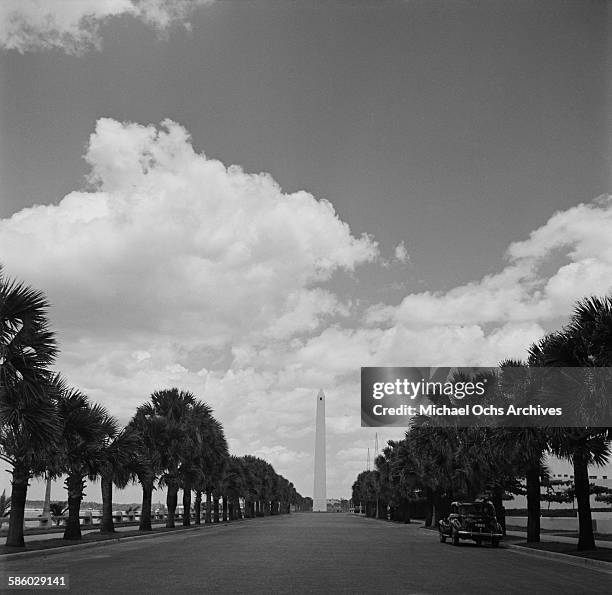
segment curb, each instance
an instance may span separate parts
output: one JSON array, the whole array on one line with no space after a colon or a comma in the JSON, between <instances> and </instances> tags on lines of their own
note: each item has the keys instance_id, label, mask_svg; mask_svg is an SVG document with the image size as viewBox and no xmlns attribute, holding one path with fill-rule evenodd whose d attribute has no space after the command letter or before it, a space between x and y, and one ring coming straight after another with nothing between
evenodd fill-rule
<instances>
[{"instance_id":1,"label":"curb","mask_svg":"<svg viewBox=\"0 0 612 595\"><path fill-rule=\"evenodd\" d=\"M226 524L218 523L210 526L205 524L199 526L160 533L147 533L140 535L132 535L111 537L107 539L88 542L84 542L67 545L48 548L35 549L12 553L0 554L0 561L20 559L34 557L45 557L51 555L69 552L81 549L87 549L95 547L104 547L126 541L168 537L183 533L188 533L215 527L232 526L228 523ZM230 524L237 524L242 521L234 521Z\"/></svg>"},{"instance_id":2,"label":"curb","mask_svg":"<svg viewBox=\"0 0 612 595\"><path fill-rule=\"evenodd\" d=\"M513 544L506 543L503 548L525 555L548 559L553 559L567 564L601 572L612 574L612 563L600 560L596 560L574 556L557 552L552 552L545 550L541 550Z\"/></svg>"},{"instance_id":3,"label":"curb","mask_svg":"<svg viewBox=\"0 0 612 595\"><path fill-rule=\"evenodd\" d=\"M547 559L553 559L567 564L610 574L612 574L612 563L600 560L595 560L588 558L584 558L563 553L537 549L506 542L502 542L501 548L519 553L525 555ZM419 528L427 531L433 532L436 530L424 527Z\"/></svg>"}]
</instances>

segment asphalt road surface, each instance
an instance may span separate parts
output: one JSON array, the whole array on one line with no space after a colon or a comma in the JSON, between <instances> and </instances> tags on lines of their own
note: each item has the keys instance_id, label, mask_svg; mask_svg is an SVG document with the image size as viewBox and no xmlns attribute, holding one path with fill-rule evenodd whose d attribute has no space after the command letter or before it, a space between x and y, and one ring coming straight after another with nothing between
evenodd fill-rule
<instances>
[{"instance_id":1,"label":"asphalt road surface","mask_svg":"<svg viewBox=\"0 0 612 595\"><path fill-rule=\"evenodd\" d=\"M0 562L2 574L70 574L70 592L87 594L186 593L371 593L435 594L442 593L571 594L612 592L612 574L578 567L554 560L543 559L501 548L479 547L463 541L459 547L439 543L437 534L420 529L418 524L402 525L342 514L301 513L206 527L201 530L126 542L58 554Z\"/></svg>"}]
</instances>

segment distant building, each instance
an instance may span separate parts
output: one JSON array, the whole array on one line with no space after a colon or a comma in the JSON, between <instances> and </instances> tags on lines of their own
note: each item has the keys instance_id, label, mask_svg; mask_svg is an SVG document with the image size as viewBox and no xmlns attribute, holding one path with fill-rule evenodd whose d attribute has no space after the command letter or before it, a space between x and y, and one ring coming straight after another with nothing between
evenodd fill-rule
<instances>
[{"instance_id":1,"label":"distant building","mask_svg":"<svg viewBox=\"0 0 612 595\"><path fill-rule=\"evenodd\" d=\"M343 499L327 499L327 512L349 512L349 507L350 505L349 500Z\"/></svg>"},{"instance_id":2,"label":"distant building","mask_svg":"<svg viewBox=\"0 0 612 595\"><path fill-rule=\"evenodd\" d=\"M572 464L569 461L563 460L553 456L549 456L546 461L549 472L550 481L573 481L574 477ZM589 477L590 483L607 488L612 489L612 465L609 463L602 467L589 467ZM514 495L513 499L505 502L505 508L527 508L527 501L525 495ZM543 501L541 504L542 509L557 509L564 508L564 509L576 507L576 503L564 503L552 502L548 503ZM591 508L605 508L611 506L604 502L595 500L596 495L592 494L590 498ZM543 485L541 489L542 494L546 494L546 487Z\"/></svg>"}]
</instances>

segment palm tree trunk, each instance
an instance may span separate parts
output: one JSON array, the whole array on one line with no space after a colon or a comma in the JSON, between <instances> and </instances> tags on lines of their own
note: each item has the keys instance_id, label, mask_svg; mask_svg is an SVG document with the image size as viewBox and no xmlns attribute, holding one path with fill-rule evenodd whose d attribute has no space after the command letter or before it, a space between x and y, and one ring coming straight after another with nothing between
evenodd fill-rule
<instances>
[{"instance_id":1,"label":"palm tree trunk","mask_svg":"<svg viewBox=\"0 0 612 595\"><path fill-rule=\"evenodd\" d=\"M142 488L142 503L139 527L139 531L152 531L151 520L152 497L153 487L153 480L141 480Z\"/></svg>"},{"instance_id":2,"label":"palm tree trunk","mask_svg":"<svg viewBox=\"0 0 612 595\"><path fill-rule=\"evenodd\" d=\"M410 506L408 501L404 499L403 498L401 505L401 519L404 524L409 524L410 522Z\"/></svg>"},{"instance_id":3,"label":"palm tree trunk","mask_svg":"<svg viewBox=\"0 0 612 595\"><path fill-rule=\"evenodd\" d=\"M68 540L79 540L82 538L80 526L80 505L82 500L84 484L81 476L72 474L66 479L66 483L68 494L68 517L65 530L63 535L63 539Z\"/></svg>"},{"instance_id":4,"label":"palm tree trunk","mask_svg":"<svg viewBox=\"0 0 612 595\"><path fill-rule=\"evenodd\" d=\"M195 495L194 503L195 521L196 526L201 524L201 511L202 493L200 490L196 490Z\"/></svg>"},{"instance_id":5,"label":"palm tree trunk","mask_svg":"<svg viewBox=\"0 0 612 595\"><path fill-rule=\"evenodd\" d=\"M206 513L205 520L206 524L210 524L212 521L211 515L212 509L212 493L209 491L206 492L207 497L206 508Z\"/></svg>"},{"instance_id":6,"label":"palm tree trunk","mask_svg":"<svg viewBox=\"0 0 612 595\"><path fill-rule=\"evenodd\" d=\"M167 486L167 497L166 501L167 509L167 515L166 528L175 528L175 516L178 499L178 485L175 481L170 481Z\"/></svg>"},{"instance_id":7,"label":"palm tree trunk","mask_svg":"<svg viewBox=\"0 0 612 595\"><path fill-rule=\"evenodd\" d=\"M425 492L426 500L426 506L425 527L432 527L432 522L434 509L433 494L431 488L427 487Z\"/></svg>"},{"instance_id":8,"label":"palm tree trunk","mask_svg":"<svg viewBox=\"0 0 612 595\"><path fill-rule=\"evenodd\" d=\"M588 474L588 464L583 452L579 450L575 452L573 457L574 469L574 477L575 495L578 507L579 531L578 545L577 547L578 551L595 549L595 541L593 532L591 511L590 506L590 490Z\"/></svg>"},{"instance_id":9,"label":"palm tree trunk","mask_svg":"<svg viewBox=\"0 0 612 595\"><path fill-rule=\"evenodd\" d=\"M387 520L387 504L385 500L379 498L378 514L378 518L383 520Z\"/></svg>"},{"instance_id":10,"label":"palm tree trunk","mask_svg":"<svg viewBox=\"0 0 612 595\"><path fill-rule=\"evenodd\" d=\"M431 525L434 529L438 529L438 524L441 517L441 509L442 503L439 490L434 490L433 495L433 503L432 514Z\"/></svg>"},{"instance_id":11,"label":"palm tree trunk","mask_svg":"<svg viewBox=\"0 0 612 595\"><path fill-rule=\"evenodd\" d=\"M182 526L191 526L191 488L189 484L184 486L183 493L183 515Z\"/></svg>"},{"instance_id":12,"label":"palm tree trunk","mask_svg":"<svg viewBox=\"0 0 612 595\"><path fill-rule=\"evenodd\" d=\"M496 484L492 491L492 503L495 509L497 521L502 528L503 535L506 535L505 514L505 509L503 505L503 495L504 491L502 487Z\"/></svg>"},{"instance_id":13,"label":"palm tree trunk","mask_svg":"<svg viewBox=\"0 0 612 595\"><path fill-rule=\"evenodd\" d=\"M214 523L219 523L219 500L218 496L215 495L213 498L213 519Z\"/></svg>"},{"instance_id":14,"label":"palm tree trunk","mask_svg":"<svg viewBox=\"0 0 612 595\"><path fill-rule=\"evenodd\" d=\"M228 519L228 503L227 496L223 496L222 499L222 521L227 523Z\"/></svg>"},{"instance_id":15,"label":"palm tree trunk","mask_svg":"<svg viewBox=\"0 0 612 595\"><path fill-rule=\"evenodd\" d=\"M45 497L43 508L42 516L46 518L49 525L49 527L51 523L50 502L51 486L52 482L50 473L48 471L45 478L46 482Z\"/></svg>"},{"instance_id":16,"label":"palm tree trunk","mask_svg":"<svg viewBox=\"0 0 612 595\"><path fill-rule=\"evenodd\" d=\"M527 542L540 542L540 469L538 465L537 467L532 467L527 470L526 477L527 505L528 514L527 529Z\"/></svg>"},{"instance_id":17,"label":"palm tree trunk","mask_svg":"<svg viewBox=\"0 0 612 595\"><path fill-rule=\"evenodd\" d=\"M8 533L5 545L13 547L25 547L24 536L23 538L25 508L29 476L28 471L16 464L12 472L11 508L10 512Z\"/></svg>"},{"instance_id":18,"label":"palm tree trunk","mask_svg":"<svg viewBox=\"0 0 612 595\"><path fill-rule=\"evenodd\" d=\"M111 479L106 476L101 476L101 489L103 512L100 533L114 533L115 531L112 513L112 501L113 483Z\"/></svg>"}]
</instances>

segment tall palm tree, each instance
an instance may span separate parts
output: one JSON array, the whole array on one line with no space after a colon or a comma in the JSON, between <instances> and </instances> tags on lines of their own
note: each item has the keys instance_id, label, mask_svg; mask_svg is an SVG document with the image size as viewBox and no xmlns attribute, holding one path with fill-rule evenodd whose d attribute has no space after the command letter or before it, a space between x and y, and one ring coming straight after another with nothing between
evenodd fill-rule
<instances>
[{"instance_id":1,"label":"tall palm tree","mask_svg":"<svg viewBox=\"0 0 612 595\"><path fill-rule=\"evenodd\" d=\"M255 516L253 506L253 495L254 493L252 487L255 480L253 473L253 469L251 459L255 458L248 455L244 455L240 457L239 456L242 473L244 477L243 491L241 495L243 499L243 507L242 514L245 519L251 518Z\"/></svg>"},{"instance_id":2,"label":"tall palm tree","mask_svg":"<svg viewBox=\"0 0 612 595\"><path fill-rule=\"evenodd\" d=\"M223 467L228 456L227 445L222 426L212 415L212 409L200 401L196 401L188 413L187 430L187 441L190 446L188 456L182 459L179 475L183 491L183 506L184 510L183 521L184 526L190 526L191 493L194 487L200 483L202 478L206 479L217 479L221 477Z\"/></svg>"},{"instance_id":3,"label":"tall palm tree","mask_svg":"<svg viewBox=\"0 0 612 595\"><path fill-rule=\"evenodd\" d=\"M536 354L543 366L595 368L612 366L612 296L601 298L595 296L578 301L568 324L559 332L551 334L540 343ZM552 435L551 446L554 453L571 461L574 468L574 485L578 507L579 529L578 550L595 549L595 544L590 505L590 488L588 476L588 465L603 465L609 457L610 428L582 427L578 428L556 428ZM577 401L580 396L575 395Z\"/></svg>"},{"instance_id":4,"label":"tall palm tree","mask_svg":"<svg viewBox=\"0 0 612 595\"><path fill-rule=\"evenodd\" d=\"M376 516L376 501L379 489L378 471L371 471L368 470L360 472L352 487L352 501L361 503L365 508L365 516L372 517Z\"/></svg>"},{"instance_id":5,"label":"tall palm tree","mask_svg":"<svg viewBox=\"0 0 612 595\"><path fill-rule=\"evenodd\" d=\"M152 497L157 477L163 472L161 450L163 446L166 427L165 420L151 411L149 407L140 406L127 426L136 434L138 441L136 452L136 475L142 487L142 500L139 531L152 531L151 519Z\"/></svg>"},{"instance_id":6,"label":"tall palm tree","mask_svg":"<svg viewBox=\"0 0 612 595\"><path fill-rule=\"evenodd\" d=\"M546 474L545 455L548 449L549 431L543 427L502 427L495 429L492 447L502 460L506 462L505 469L510 469L510 474L525 478L527 509L527 542L540 542L541 493L541 477ZM529 346L527 363L516 360L504 360L500 364L499 392L507 405L509 401L518 407L536 402L541 390L541 375L533 373L535 369L540 368L543 364L541 356L542 341ZM511 473L513 465L516 469ZM514 477L509 477L511 483Z\"/></svg>"},{"instance_id":7,"label":"tall palm tree","mask_svg":"<svg viewBox=\"0 0 612 595\"><path fill-rule=\"evenodd\" d=\"M175 527L175 518L180 482L179 470L182 462L188 458L192 452L188 434L187 416L195 403L195 396L189 392L173 388L153 392L148 402L138 408L140 415L150 420L156 417L163 425L163 430L157 437L161 440L156 446L162 469L160 484L166 486L167 492L166 504L167 508L167 514L166 527L171 528Z\"/></svg>"},{"instance_id":8,"label":"tall palm tree","mask_svg":"<svg viewBox=\"0 0 612 595\"><path fill-rule=\"evenodd\" d=\"M423 422L417 419L415 424L405 435L412 451L419 454L415 459L417 464L415 471L419 479L419 483L424 486L428 512L426 519L426 525L436 527L445 509L446 504L452 497L456 482L456 461L455 454L459 446L459 438L455 428L449 427L434 427L427 425L418 425Z\"/></svg>"},{"instance_id":9,"label":"tall palm tree","mask_svg":"<svg viewBox=\"0 0 612 595\"><path fill-rule=\"evenodd\" d=\"M411 452L409 443L405 439L398 441L389 441L387 446L382 451L389 467L389 484L391 512L391 519L406 523L410 522L410 500L414 498L414 491L416 487L416 466L414 453Z\"/></svg>"},{"instance_id":10,"label":"tall palm tree","mask_svg":"<svg viewBox=\"0 0 612 595\"><path fill-rule=\"evenodd\" d=\"M578 511L579 529L578 550L595 549L595 545L590 504L590 483L588 475L588 467L592 465L603 466L607 461L610 455L609 435L606 430L600 430L593 428L554 428L551 432L551 449L554 454L571 462L574 470L574 488Z\"/></svg>"},{"instance_id":11,"label":"tall palm tree","mask_svg":"<svg viewBox=\"0 0 612 595\"><path fill-rule=\"evenodd\" d=\"M133 423L137 426L141 435L147 456L154 467L144 479L147 483L147 487L143 482L143 513L147 504L144 499L151 492L155 477L160 475L160 484L167 486L167 504L168 514L166 527L175 527L175 513L178 501L179 488L183 487L184 504L185 508L183 519L184 524L190 524L191 493L195 482L197 483L202 470L206 470L219 454L227 455L227 447L221 426L213 417L209 406L197 400L192 393L174 388L154 392L151 396L150 401L138 407Z\"/></svg>"},{"instance_id":12,"label":"tall palm tree","mask_svg":"<svg viewBox=\"0 0 612 595\"><path fill-rule=\"evenodd\" d=\"M122 489L136 477L140 470L141 462L138 456L138 451L140 443L139 436L133 428L128 427L114 434L108 434L105 438L102 448L102 459L99 469L103 510L100 533L115 533L112 511L113 484Z\"/></svg>"},{"instance_id":13,"label":"tall palm tree","mask_svg":"<svg viewBox=\"0 0 612 595\"><path fill-rule=\"evenodd\" d=\"M31 476L43 474L47 465L47 458L56 447L60 434L60 424L55 405L55 398L59 382L57 378L51 375L49 368L54 362L58 351L54 333L50 330L47 315L49 304L44 294L6 276L0 265L0 458L12 466L12 502L6 546L24 547L23 523L28 484Z\"/></svg>"},{"instance_id":14,"label":"tall palm tree","mask_svg":"<svg viewBox=\"0 0 612 595\"><path fill-rule=\"evenodd\" d=\"M254 496L256 493L254 486L256 482L256 477L254 473L254 464L255 458L250 455L246 455L238 458L239 463L241 478L240 492L237 498L242 498L244 503L244 509L242 512L243 518L252 518L255 516L254 503ZM239 500L237 500L237 509L238 515L240 518L240 509Z\"/></svg>"},{"instance_id":15,"label":"tall palm tree","mask_svg":"<svg viewBox=\"0 0 612 595\"><path fill-rule=\"evenodd\" d=\"M63 470L68 474L65 482L68 495L68 518L64 535L65 540L81 540L80 519L80 507L84 494L85 478L95 479L107 462L105 458L105 448L112 437L118 434L118 423L103 406L90 402L87 396L74 388L63 392L58 399L58 409L63 425L61 452Z\"/></svg>"}]
</instances>

